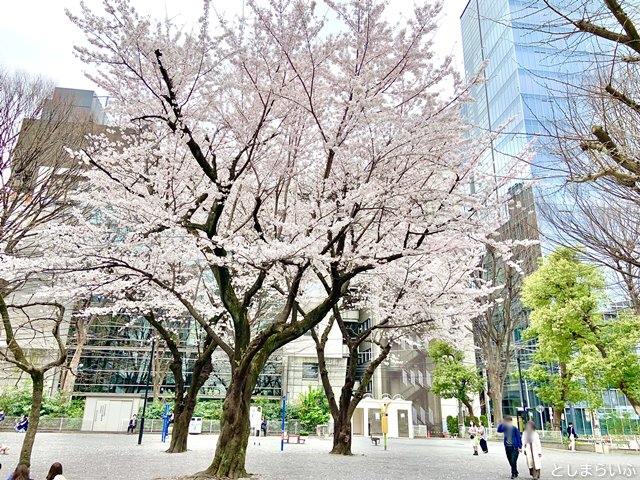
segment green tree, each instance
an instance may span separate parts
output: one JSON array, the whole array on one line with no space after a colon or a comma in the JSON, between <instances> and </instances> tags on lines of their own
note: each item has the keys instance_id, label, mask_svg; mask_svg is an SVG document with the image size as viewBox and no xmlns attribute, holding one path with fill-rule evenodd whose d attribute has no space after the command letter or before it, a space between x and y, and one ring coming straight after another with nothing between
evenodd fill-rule
<instances>
[{"instance_id":1,"label":"green tree","mask_svg":"<svg viewBox=\"0 0 640 480\"><path fill-rule=\"evenodd\" d=\"M459 434L459 427L458 418L455 416L448 416L446 417L447 429L448 433L452 436L455 436Z\"/></svg>"},{"instance_id":2,"label":"green tree","mask_svg":"<svg viewBox=\"0 0 640 480\"><path fill-rule=\"evenodd\" d=\"M592 386L602 388L617 388L623 392L636 412L640 416L640 359L636 351L636 347L640 342L640 318L630 312L622 311L614 318L600 321L597 325L597 333L592 341L588 342L581 341L581 351L577 362L587 383Z\"/></svg>"},{"instance_id":3,"label":"green tree","mask_svg":"<svg viewBox=\"0 0 640 480\"><path fill-rule=\"evenodd\" d=\"M428 346L428 354L435 364L433 375L432 390L434 394L444 398L454 398L458 400L467 408L469 415L473 415L472 397L483 389L482 378L473 366L463 365L464 355L462 351L443 340L433 340Z\"/></svg>"},{"instance_id":4,"label":"green tree","mask_svg":"<svg viewBox=\"0 0 640 480\"><path fill-rule=\"evenodd\" d=\"M560 415L567 402L587 400L595 407L601 403L599 391L603 388L618 388L625 394L636 411L640 413L640 361L634 350L640 339L640 319L629 313L622 313L613 319L604 319L599 307L605 299L605 284L604 277L595 266L579 261L577 249L560 248L543 260L538 270L525 279L523 290L523 302L531 311L531 323L525 334L525 338L536 339L538 344L533 366L527 374L538 385L536 390L541 399L555 407L555 426L559 427Z\"/></svg>"},{"instance_id":5,"label":"green tree","mask_svg":"<svg viewBox=\"0 0 640 480\"><path fill-rule=\"evenodd\" d=\"M300 421L301 429L301 433L308 434L314 432L317 425L323 424L328 422L330 414L329 406L327 398L323 390L319 388L311 388L308 392L301 395L298 399L291 407L289 411L290 418L295 418Z\"/></svg>"},{"instance_id":6,"label":"green tree","mask_svg":"<svg viewBox=\"0 0 640 480\"><path fill-rule=\"evenodd\" d=\"M524 333L524 339L536 339L537 348L533 358L533 364L526 375L534 381L536 394L554 409L554 428L559 429L561 416L567 403L587 400L589 396L579 363L576 359L580 352L580 347L576 340L577 336L590 339L593 334L590 328L598 322L600 301L604 298L604 279L596 267L578 261L578 251L567 248L560 248L542 260L537 270L525 279L522 294L523 304L531 310L530 325Z\"/></svg>"}]
</instances>

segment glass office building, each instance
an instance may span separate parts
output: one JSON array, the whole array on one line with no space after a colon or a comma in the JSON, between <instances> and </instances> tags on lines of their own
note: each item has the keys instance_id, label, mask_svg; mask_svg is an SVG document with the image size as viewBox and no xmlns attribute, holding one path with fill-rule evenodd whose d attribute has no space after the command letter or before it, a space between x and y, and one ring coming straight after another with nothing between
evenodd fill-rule
<instances>
[{"instance_id":1,"label":"glass office building","mask_svg":"<svg viewBox=\"0 0 640 480\"><path fill-rule=\"evenodd\" d=\"M87 344L82 347L80 364L75 382L74 394L80 396L93 393L128 394L140 394L145 392L148 375L149 361L151 354L151 340L155 332L142 317L123 315L101 315L93 319L89 327ZM197 346L204 335L197 322L191 319L185 319L176 330L180 338L184 357L183 368L186 386L190 384L194 363L197 357ZM214 398L224 398L230 377L230 362L223 352L215 351L212 359L213 371L200 393L201 397ZM283 367L282 356L277 353L272 356L259 377L254 394L264 396L279 398L282 394ZM170 351L159 344L154 357L154 369L159 367L161 363L165 364L166 375L162 378L160 387L163 394L171 394L175 386L175 381L171 372L167 367L171 359ZM75 353L75 323L72 323L69 338L69 357Z\"/></svg>"},{"instance_id":2,"label":"glass office building","mask_svg":"<svg viewBox=\"0 0 640 480\"><path fill-rule=\"evenodd\" d=\"M551 205L559 184L563 181L560 161L552 155L548 140L556 125L562 124L567 104L567 85L577 85L587 65L591 65L593 48L587 38L575 43L572 37L555 34L562 32L550 22L551 14L542 0L470 0L461 16L461 24L465 74L467 79L480 78L471 91L475 101L468 104L463 111L466 120L474 126L476 135L493 135L492 150L486 155L481 168L499 175L512 171L513 166L525 152L530 152L524 167L519 172L522 177L509 182L499 194L505 198L511 197L515 187L523 180L536 179L531 199L536 212L542 204ZM505 389L504 412L514 415L523 402L532 409L541 403L526 380L521 381L514 361ZM585 405L578 405L566 410L564 419L573 420L580 431L590 432L591 428L589 416L585 414ZM544 251L550 246L546 240L552 237L552 229L545 226L543 217L534 213L532 217L535 224L533 229ZM529 365L534 346L519 344L522 369ZM605 391L605 409L620 409L620 399L615 395L615 406L606 400L613 395ZM506 214L504 229L512 229L518 221ZM545 423L550 420L547 409L542 416ZM540 424L540 415L536 412L533 418ZM516 332L516 342L520 335Z\"/></svg>"}]
</instances>

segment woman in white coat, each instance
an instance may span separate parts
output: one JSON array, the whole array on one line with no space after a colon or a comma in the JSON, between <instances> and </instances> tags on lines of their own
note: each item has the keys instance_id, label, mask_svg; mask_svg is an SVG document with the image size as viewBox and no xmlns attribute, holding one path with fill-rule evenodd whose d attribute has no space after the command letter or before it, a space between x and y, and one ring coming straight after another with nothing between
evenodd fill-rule
<instances>
[{"instance_id":1,"label":"woman in white coat","mask_svg":"<svg viewBox=\"0 0 640 480\"><path fill-rule=\"evenodd\" d=\"M522 448L526 458L528 468L532 478L537 479L541 478L540 477L542 450L540 438L536 430L535 424L533 421L529 421L522 436Z\"/></svg>"},{"instance_id":2,"label":"woman in white coat","mask_svg":"<svg viewBox=\"0 0 640 480\"><path fill-rule=\"evenodd\" d=\"M473 421L472 421L468 430L468 432L471 442L473 450L473 455L478 455L479 438L478 434L478 430Z\"/></svg>"}]
</instances>

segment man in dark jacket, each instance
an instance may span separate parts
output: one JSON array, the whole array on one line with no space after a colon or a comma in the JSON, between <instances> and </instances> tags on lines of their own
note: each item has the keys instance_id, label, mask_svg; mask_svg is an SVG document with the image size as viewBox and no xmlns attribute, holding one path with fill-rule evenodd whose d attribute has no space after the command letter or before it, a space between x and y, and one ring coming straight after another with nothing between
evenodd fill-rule
<instances>
[{"instance_id":1,"label":"man in dark jacket","mask_svg":"<svg viewBox=\"0 0 640 480\"><path fill-rule=\"evenodd\" d=\"M505 416L502 422L498 425L497 432L505 434L503 439L506 455L511 468L511 479L518 477L517 460L522 447L521 434L517 426L513 425L513 419L509 416Z\"/></svg>"}]
</instances>

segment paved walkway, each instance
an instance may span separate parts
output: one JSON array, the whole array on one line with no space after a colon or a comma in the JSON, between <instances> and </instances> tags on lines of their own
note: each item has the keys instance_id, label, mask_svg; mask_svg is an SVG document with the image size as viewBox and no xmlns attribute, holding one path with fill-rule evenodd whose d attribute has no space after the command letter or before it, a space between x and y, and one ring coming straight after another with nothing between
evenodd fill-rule
<instances>
[{"instance_id":1,"label":"paved walkway","mask_svg":"<svg viewBox=\"0 0 640 480\"><path fill-rule=\"evenodd\" d=\"M490 442L490 454L473 457L469 441L447 439L390 439L389 450L370 445L368 439L356 438L353 457L337 457L327 453L330 448L330 440L311 438L303 445L286 445L283 454L279 450L279 440L276 436L262 439L260 447L249 442L247 469L259 480L289 479L294 480L386 480L390 479L423 480L485 480L508 479L510 474L501 444ZM95 480L104 479L145 480L170 478L204 469L210 462L217 437L206 435L190 437L190 451L184 454L172 455L166 454L157 434L146 436L142 446L137 446L137 436L106 434L77 434L43 433L38 435L34 452L32 474L33 480L43 480L49 465L58 460L64 465L66 480ZM547 450L543 458L543 478L629 478L640 479L640 456L620 454L600 455L590 453ZM0 441L11 446L10 455L0 457L3 466L0 472L0 480L4 479L16 463L22 436L14 433L0 433ZM521 478L529 478L522 456L520 462Z\"/></svg>"}]
</instances>

